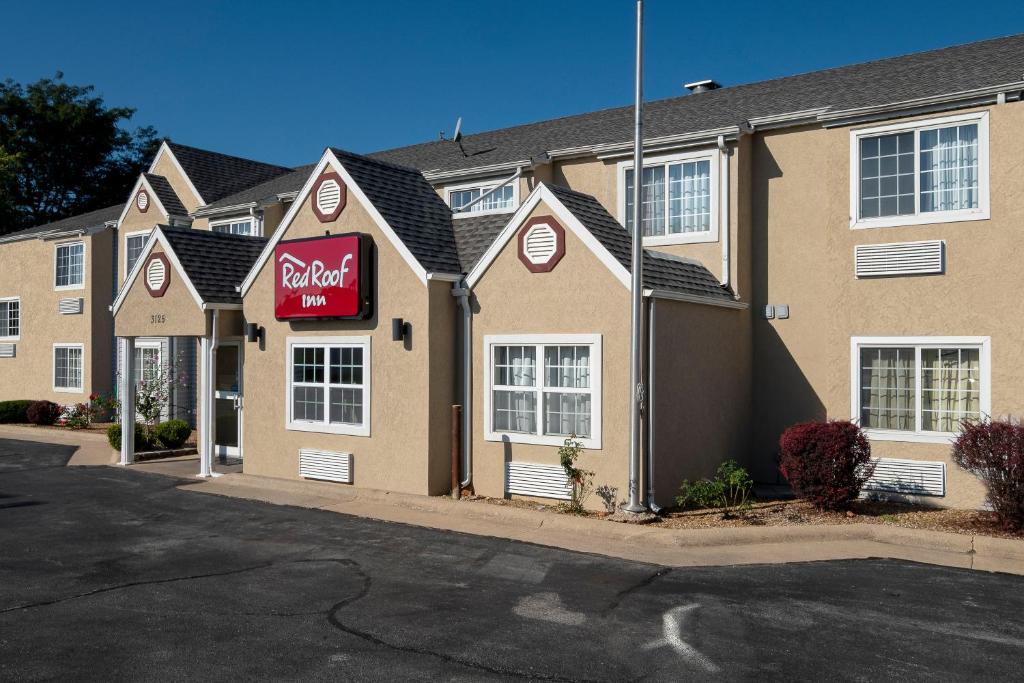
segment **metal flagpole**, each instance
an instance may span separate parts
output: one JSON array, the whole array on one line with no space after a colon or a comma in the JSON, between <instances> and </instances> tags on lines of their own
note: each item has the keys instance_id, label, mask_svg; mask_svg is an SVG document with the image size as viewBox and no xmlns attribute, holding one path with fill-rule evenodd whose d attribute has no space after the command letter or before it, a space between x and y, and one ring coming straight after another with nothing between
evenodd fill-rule
<instances>
[{"instance_id":1,"label":"metal flagpole","mask_svg":"<svg viewBox=\"0 0 1024 683\"><path fill-rule=\"evenodd\" d=\"M642 260L641 193L643 181L642 122L643 27L643 0L636 1L635 128L634 152L632 233L631 334L631 368L630 372L631 394L629 488L629 500L625 510L631 512L643 512L645 509L641 502L640 491L641 453L641 412L644 401L644 391L642 371L643 327L642 322Z\"/></svg>"}]
</instances>

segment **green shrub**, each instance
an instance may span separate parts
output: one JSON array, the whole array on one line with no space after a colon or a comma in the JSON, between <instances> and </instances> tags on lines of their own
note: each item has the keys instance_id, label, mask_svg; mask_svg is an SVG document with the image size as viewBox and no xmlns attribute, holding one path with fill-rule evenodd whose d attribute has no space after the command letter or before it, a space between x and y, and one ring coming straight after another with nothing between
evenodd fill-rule
<instances>
[{"instance_id":1,"label":"green shrub","mask_svg":"<svg viewBox=\"0 0 1024 683\"><path fill-rule=\"evenodd\" d=\"M721 508L749 508L754 483L745 469L732 460L720 464L714 479L705 479L692 482L685 480L680 484L680 491L675 500L677 506L684 509Z\"/></svg>"},{"instance_id":2,"label":"green shrub","mask_svg":"<svg viewBox=\"0 0 1024 683\"><path fill-rule=\"evenodd\" d=\"M174 419L156 425L153 429L153 436L156 442L165 449L174 449L181 448L191 434L191 429L187 422L178 419Z\"/></svg>"},{"instance_id":3,"label":"green shrub","mask_svg":"<svg viewBox=\"0 0 1024 683\"><path fill-rule=\"evenodd\" d=\"M27 409L34 402L30 400L9 400L0 402L0 424L5 423L28 423Z\"/></svg>"},{"instance_id":4,"label":"green shrub","mask_svg":"<svg viewBox=\"0 0 1024 683\"><path fill-rule=\"evenodd\" d=\"M148 426L140 423L136 423L135 428L135 452L143 452L149 450L154 450L155 446L150 437ZM115 423L108 426L107 433L108 441L112 448L117 451L121 450L122 436L121 427L120 423Z\"/></svg>"},{"instance_id":5,"label":"green shrub","mask_svg":"<svg viewBox=\"0 0 1024 683\"><path fill-rule=\"evenodd\" d=\"M43 426L48 425L53 425L63 412L63 408L59 404L44 400L32 402L27 408L26 413L28 421L34 424Z\"/></svg>"}]
</instances>

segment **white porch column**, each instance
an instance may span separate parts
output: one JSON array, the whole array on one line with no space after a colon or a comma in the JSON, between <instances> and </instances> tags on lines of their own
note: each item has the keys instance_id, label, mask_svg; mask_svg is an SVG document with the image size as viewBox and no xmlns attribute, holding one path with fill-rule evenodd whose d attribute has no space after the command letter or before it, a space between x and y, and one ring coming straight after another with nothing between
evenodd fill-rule
<instances>
[{"instance_id":1,"label":"white porch column","mask_svg":"<svg viewBox=\"0 0 1024 683\"><path fill-rule=\"evenodd\" d=\"M213 411L212 389L213 385L212 361L212 339L208 336L200 337L199 400L199 442L200 468L199 477L209 477L213 474L212 469L214 440L212 431Z\"/></svg>"},{"instance_id":2,"label":"white porch column","mask_svg":"<svg viewBox=\"0 0 1024 683\"><path fill-rule=\"evenodd\" d=\"M121 447L119 464L123 466L131 464L134 460L135 416L135 388L134 365L135 337L118 337L122 362L122 370L119 389L121 432Z\"/></svg>"}]
</instances>

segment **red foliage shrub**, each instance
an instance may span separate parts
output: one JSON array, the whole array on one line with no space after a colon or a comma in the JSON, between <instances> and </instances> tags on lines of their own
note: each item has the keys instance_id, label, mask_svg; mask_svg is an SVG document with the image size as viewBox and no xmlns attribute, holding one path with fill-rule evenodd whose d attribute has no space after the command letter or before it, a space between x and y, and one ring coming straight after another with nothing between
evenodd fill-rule
<instances>
[{"instance_id":1,"label":"red foliage shrub","mask_svg":"<svg viewBox=\"0 0 1024 683\"><path fill-rule=\"evenodd\" d=\"M1007 530L1014 531L1024 529L1024 426L1004 421L986 421L977 422L964 421L953 446L952 459L956 464L978 476L986 485L989 501L1001 524Z\"/></svg>"},{"instance_id":2,"label":"red foliage shrub","mask_svg":"<svg viewBox=\"0 0 1024 683\"><path fill-rule=\"evenodd\" d=\"M781 459L780 470L799 497L806 499L819 509L828 510L843 509L858 496L864 484L874 472L874 466L870 459L870 445L860 428L850 421L805 422L791 427L784 432L780 440Z\"/></svg>"},{"instance_id":3,"label":"red foliage shrub","mask_svg":"<svg viewBox=\"0 0 1024 683\"><path fill-rule=\"evenodd\" d=\"M28 420L33 424L40 425L53 425L61 414L63 410L60 405L44 400L34 402L28 407L26 412Z\"/></svg>"}]
</instances>

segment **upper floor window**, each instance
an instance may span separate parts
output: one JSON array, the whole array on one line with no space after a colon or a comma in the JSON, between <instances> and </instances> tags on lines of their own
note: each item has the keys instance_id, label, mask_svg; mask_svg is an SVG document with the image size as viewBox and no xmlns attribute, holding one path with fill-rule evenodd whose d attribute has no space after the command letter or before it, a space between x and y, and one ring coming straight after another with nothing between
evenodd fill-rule
<instances>
[{"instance_id":1,"label":"upper floor window","mask_svg":"<svg viewBox=\"0 0 1024 683\"><path fill-rule=\"evenodd\" d=\"M0 299L0 341L12 341L17 340L20 336L20 298L13 297L11 298Z\"/></svg>"},{"instance_id":2,"label":"upper floor window","mask_svg":"<svg viewBox=\"0 0 1024 683\"><path fill-rule=\"evenodd\" d=\"M83 242L60 244L56 246L55 269L55 287L59 289L78 289L84 287L84 268L85 246Z\"/></svg>"},{"instance_id":3,"label":"upper floor window","mask_svg":"<svg viewBox=\"0 0 1024 683\"><path fill-rule=\"evenodd\" d=\"M216 232L238 235L243 235L250 236L255 234L254 229L254 221L250 218L239 220L233 220L211 223L211 231Z\"/></svg>"},{"instance_id":4,"label":"upper floor window","mask_svg":"<svg viewBox=\"0 0 1024 683\"><path fill-rule=\"evenodd\" d=\"M469 186L459 186L448 189L448 203L455 216L490 212L500 212L514 210L517 204L517 181L513 181L495 190L497 184L485 184ZM477 202L483 196L491 190L495 191Z\"/></svg>"},{"instance_id":5,"label":"upper floor window","mask_svg":"<svg viewBox=\"0 0 1024 683\"><path fill-rule=\"evenodd\" d=\"M853 131L851 150L851 227L891 226L982 219L988 217L988 116L982 113L892 125Z\"/></svg>"},{"instance_id":6,"label":"upper floor window","mask_svg":"<svg viewBox=\"0 0 1024 683\"><path fill-rule=\"evenodd\" d=\"M641 225L645 244L669 244L716 241L718 237L717 213L719 184L717 180L718 153L699 152L645 159L641 192ZM619 206L622 223L632 232L633 224L634 168L631 160L620 163L620 197Z\"/></svg>"},{"instance_id":7,"label":"upper floor window","mask_svg":"<svg viewBox=\"0 0 1024 683\"><path fill-rule=\"evenodd\" d=\"M126 267L125 270L125 278L128 275L138 260L149 237L149 231L140 233L126 235L125 250Z\"/></svg>"}]
</instances>

